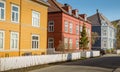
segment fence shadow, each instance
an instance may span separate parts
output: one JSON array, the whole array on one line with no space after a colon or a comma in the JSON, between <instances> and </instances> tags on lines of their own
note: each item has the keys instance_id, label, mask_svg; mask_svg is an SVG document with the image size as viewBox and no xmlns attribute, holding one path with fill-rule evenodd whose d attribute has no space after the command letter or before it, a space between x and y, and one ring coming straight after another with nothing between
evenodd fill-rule
<instances>
[{"instance_id":1,"label":"fence shadow","mask_svg":"<svg viewBox=\"0 0 120 72\"><path fill-rule=\"evenodd\" d=\"M72 65L79 66L86 66L97 67L106 68L115 69L119 67L120 67L120 56L116 56L112 57L104 57L98 58L94 58L83 60L81 60L74 62L65 63L64 65L65 65L74 66Z\"/></svg>"},{"instance_id":2,"label":"fence shadow","mask_svg":"<svg viewBox=\"0 0 120 72\"><path fill-rule=\"evenodd\" d=\"M67 57L67 61L71 61L72 59L72 54L70 53L68 53Z\"/></svg>"}]
</instances>

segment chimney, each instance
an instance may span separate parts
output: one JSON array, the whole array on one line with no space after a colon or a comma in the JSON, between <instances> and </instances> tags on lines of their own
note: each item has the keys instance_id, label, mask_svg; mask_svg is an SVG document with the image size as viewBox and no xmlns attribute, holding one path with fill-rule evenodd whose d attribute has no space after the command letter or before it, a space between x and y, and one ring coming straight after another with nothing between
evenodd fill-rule
<instances>
[{"instance_id":1,"label":"chimney","mask_svg":"<svg viewBox=\"0 0 120 72\"><path fill-rule=\"evenodd\" d=\"M87 20L87 15L85 14L79 14L80 18L81 16L86 22Z\"/></svg>"},{"instance_id":2,"label":"chimney","mask_svg":"<svg viewBox=\"0 0 120 72\"><path fill-rule=\"evenodd\" d=\"M72 9L72 14L76 16L77 18L78 16L78 12L80 12L76 9L74 9L73 11Z\"/></svg>"},{"instance_id":3,"label":"chimney","mask_svg":"<svg viewBox=\"0 0 120 72\"><path fill-rule=\"evenodd\" d=\"M99 10L97 8L96 12L99 13Z\"/></svg>"},{"instance_id":4,"label":"chimney","mask_svg":"<svg viewBox=\"0 0 120 72\"><path fill-rule=\"evenodd\" d=\"M72 7L66 3L65 2L63 9L67 11L71 16L72 13Z\"/></svg>"}]
</instances>

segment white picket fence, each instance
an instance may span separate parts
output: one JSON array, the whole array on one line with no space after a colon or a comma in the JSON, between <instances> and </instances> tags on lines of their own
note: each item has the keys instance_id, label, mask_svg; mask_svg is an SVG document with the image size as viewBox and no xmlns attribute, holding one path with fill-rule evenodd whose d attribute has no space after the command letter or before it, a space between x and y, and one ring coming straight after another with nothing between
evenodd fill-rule
<instances>
[{"instance_id":1,"label":"white picket fence","mask_svg":"<svg viewBox=\"0 0 120 72\"><path fill-rule=\"evenodd\" d=\"M74 60L81 59L81 52L77 52L75 53L61 54L46 55L34 56L28 56L14 57L4 58L0 58L0 71L3 71L13 69L22 68L32 66L46 64L50 63L59 62L70 60ZM97 54L98 57L99 53L100 52L95 52L92 54ZM89 54L91 53L86 53ZM95 56L97 55L92 55ZM89 56L91 56L90 54Z\"/></svg>"},{"instance_id":2,"label":"white picket fence","mask_svg":"<svg viewBox=\"0 0 120 72\"><path fill-rule=\"evenodd\" d=\"M120 54L120 49L116 50L116 53L119 54Z\"/></svg>"},{"instance_id":3,"label":"white picket fence","mask_svg":"<svg viewBox=\"0 0 120 72\"><path fill-rule=\"evenodd\" d=\"M81 52L81 57L88 58L92 57L96 57L100 56L100 51L85 51Z\"/></svg>"}]
</instances>

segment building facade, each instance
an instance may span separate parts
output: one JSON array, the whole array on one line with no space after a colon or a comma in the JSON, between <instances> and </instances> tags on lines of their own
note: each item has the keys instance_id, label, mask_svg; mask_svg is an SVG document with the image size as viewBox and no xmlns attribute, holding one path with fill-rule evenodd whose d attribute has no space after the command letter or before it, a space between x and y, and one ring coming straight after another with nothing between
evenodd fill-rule
<instances>
[{"instance_id":1,"label":"building facade","mask_svg":"<svg viewBox=\"0 0 120 72\"><path fill-rule=\"evenodd\" d=\"M46 54L47 38L47 15L48 3L42 0L38 1L39 0L0 0L0 57L18 56L27 55L35 55Z\"/></svg>"},{"instance_id":2,"label":"building facade","mask_svg":"<svg viewBox=\"0 0 120 72\"><path fill-rule=\"evenodd\" d=\"M103 49L106 50L110 49L114 49L116 47L115 43L116 45L116 29L112 24L107 18L97 11L97 13L89 17L88 16L88 20L92 22L92 32L97 32L98 33L98 37L96 42L95 43L94 45L93 43L92 49L96 49L94 50L98 49L97 50Z\"/></svg>"},{"instance_id":3,"label":"building facade","mask_svg":"<svg viewBox=\"0 0 120 72\"><path fill-rule=\"evenodd\" d=\"M90 50L91 48L91 26L90 21L89 23L86 19L86 15L84 14L78 14L78 10L76 9L72 10L72 7L70 5L66 4L64 4L64 5L60 3L55 0L48 0L48 1L51 5L48 10L49 11L48 14L48 49L56 49L54 50L59 51L62 49L59 49L64 47L64 48L67 52L68 50L71 51L76 51L80 49L79 46L80 31L82 31L82 27L84 23L85 24L87 33L88 33L89 41L90 41L88 46Z\"/></svg>"}]
</instances>

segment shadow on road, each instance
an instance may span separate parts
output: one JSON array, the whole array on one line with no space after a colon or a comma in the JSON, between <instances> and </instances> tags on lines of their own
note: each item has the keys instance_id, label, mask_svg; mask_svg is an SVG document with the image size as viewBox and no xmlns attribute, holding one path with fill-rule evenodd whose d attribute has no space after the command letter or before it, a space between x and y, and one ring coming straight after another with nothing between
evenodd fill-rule
<instances>
[{"instance_id":1,"label":"shadow on road","mask_svg":"<svg viewBox=\"0 0 120 72\"><path fill-rule=\"evenodd\" d=\"M120 67L120 56L116 56L112 57L104 57L98 58L94 58L83 60L78 61L74 62L65 63L64 65L69 65L69 66L73 65L78 66L86 66L97 67L106 68L115 69L119 67Z\"/></svg>"}]
</instances>

